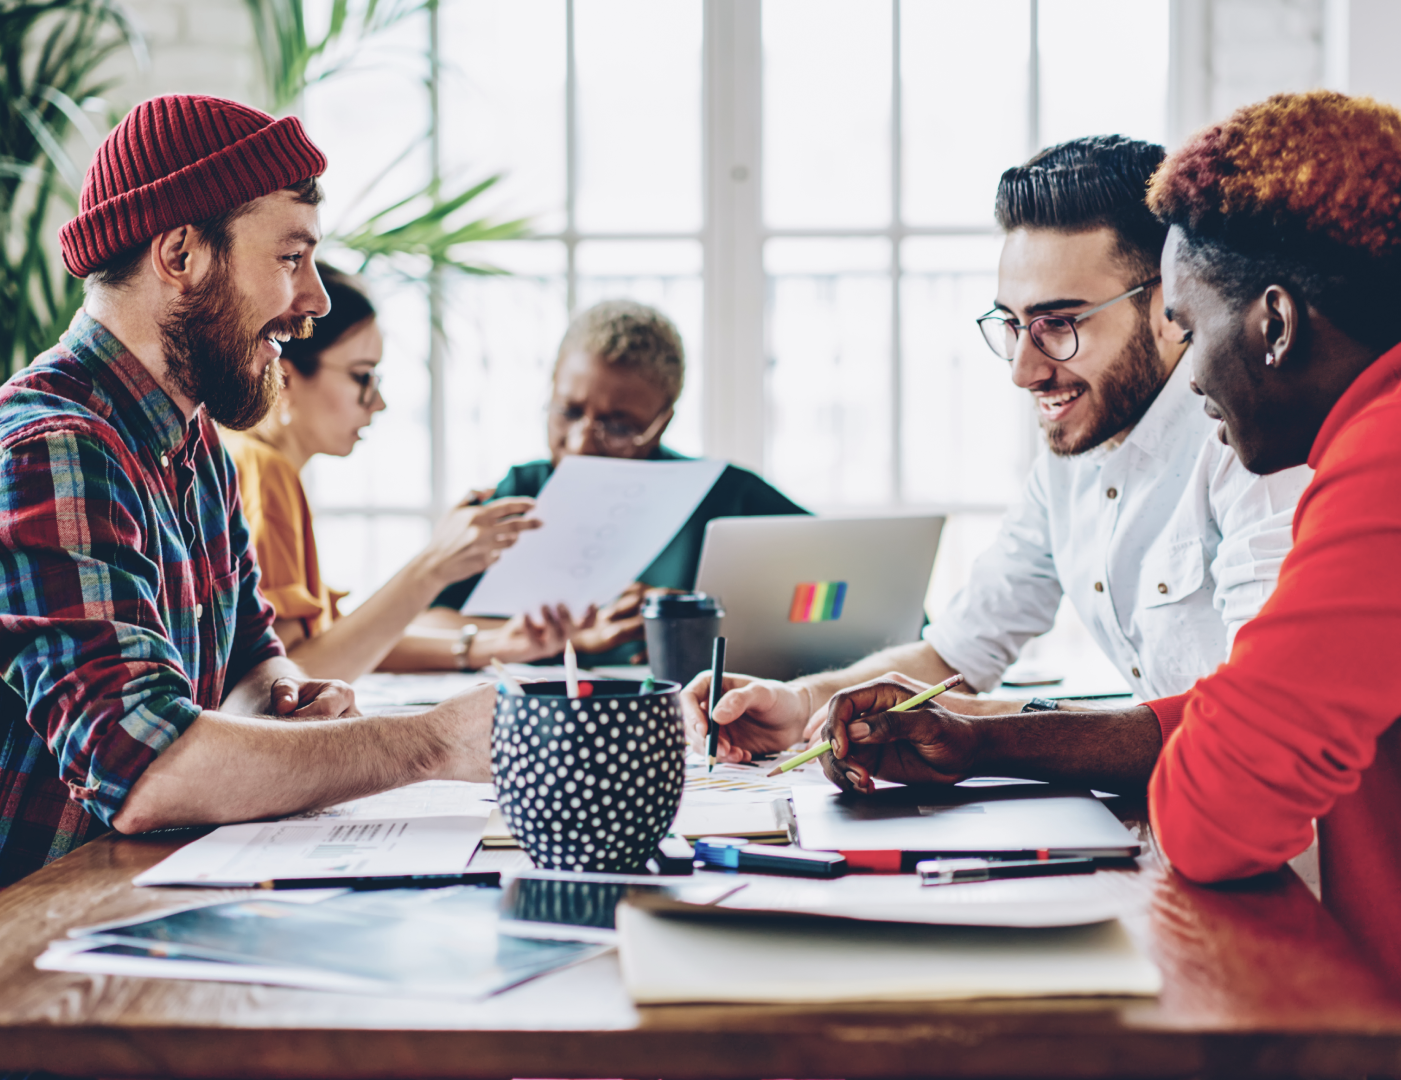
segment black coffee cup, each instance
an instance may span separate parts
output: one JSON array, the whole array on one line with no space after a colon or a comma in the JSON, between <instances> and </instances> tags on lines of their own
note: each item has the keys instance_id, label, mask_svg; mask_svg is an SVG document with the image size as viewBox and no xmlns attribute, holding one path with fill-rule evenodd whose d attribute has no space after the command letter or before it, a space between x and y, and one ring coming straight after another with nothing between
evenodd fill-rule
<instances>
[{"instance_id":1,"label":"black coffee cup","mask_svg":"<svg viewBox=\"0 0 1401 1080\"><path fill-rule=\"evenodd\" d=\"M720 633L724 612L716 599L703 593L678 595L654 594L646 599L642 609L649 663L655 678L685 684L697 674L711 667L713 642Z\"/></svg>"}]
</instances>

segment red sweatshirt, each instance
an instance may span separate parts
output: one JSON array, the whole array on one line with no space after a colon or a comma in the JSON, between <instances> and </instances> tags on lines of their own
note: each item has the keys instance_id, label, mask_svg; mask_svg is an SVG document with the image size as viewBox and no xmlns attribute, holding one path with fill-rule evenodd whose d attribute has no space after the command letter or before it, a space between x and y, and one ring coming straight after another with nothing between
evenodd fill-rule
<instances>
[{"instance_id":1,"label":"red sweatshirt","mask_svg":"<svg viewBox=\"0 0 1401 1080\"><path fill-rule=\"evenodd\" d=\"M1237 637L1229 661L1186 694L1150 703L1163 726L1164 748L1150 783L1150 816L1160 844L1178 871L1198 882L1214 882L1274 870L1310 845L1313 819L1318 819L1323 902L1361 945L1401 982L1401 645L1401 344L1383 355L1356 380L1329 413L1308 457L1316 476L1298 504L1293 525L1294 547L1284 562L1274 595Z\"/></svg>"}]
</instances>

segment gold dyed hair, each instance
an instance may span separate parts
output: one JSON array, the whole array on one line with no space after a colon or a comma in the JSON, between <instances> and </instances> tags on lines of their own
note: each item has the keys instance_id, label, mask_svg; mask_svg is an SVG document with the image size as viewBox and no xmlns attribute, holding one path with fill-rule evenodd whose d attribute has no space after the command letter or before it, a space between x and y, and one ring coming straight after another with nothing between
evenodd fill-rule
<instances>
[{"instance_id":1,"label":"gold dyed hair","mask_svg":"<svg viewBox=\"0 0 1401 1080\"><path fill-rule=\"evenodd\" d=\"M1272 239L1311 236L1381 260L1401 254L1401 111L1372 99L1322 91L1278 95L1236 111L1228 120L1199 132L1168 157L1149 184L1149 207L1164 221L1199 237L1220 239L1243 251Z\"/></svg>"}]
</instances>

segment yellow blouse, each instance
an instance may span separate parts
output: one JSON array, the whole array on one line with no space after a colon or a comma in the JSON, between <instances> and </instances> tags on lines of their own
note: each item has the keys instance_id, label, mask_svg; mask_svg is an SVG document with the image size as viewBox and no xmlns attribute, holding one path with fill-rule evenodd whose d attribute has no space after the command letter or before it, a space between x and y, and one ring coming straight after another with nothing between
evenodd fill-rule
<instances>
[{"instance_id":1,"label":"yellow blouse","mask_svg":"<svg viewBox=\"0 0 1401 1080\"><path fill-rule=\"evenodd\" d=\"M329 589L320 577L311 511L298 472L282 453L251 435L221 429L221 436L234 461L238 473L243 513L248 521L261 573L261 589L280 619L299 619L308 638L325 631L338 616L337 603L347 594Z\"/></svg>"}]
</instances>

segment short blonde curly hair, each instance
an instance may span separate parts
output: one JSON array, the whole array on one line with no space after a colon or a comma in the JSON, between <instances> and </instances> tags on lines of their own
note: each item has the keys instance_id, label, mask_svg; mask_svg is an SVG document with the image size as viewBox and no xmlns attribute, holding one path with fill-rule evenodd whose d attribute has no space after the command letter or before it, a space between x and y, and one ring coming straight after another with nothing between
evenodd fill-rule
<instances>
[{"instance_id":1,"label":"short blonde curly hair","mask_svg":"<svg viewBox=\"0 0 1401 1080\"><path fill-rule=\"evenodd\" d=\"M556 370L565 356L576 352L598 357L606 363L637 370L648 378L666 394L668 407L674 406L683 389L685 375L684 350L681 338L673 323L663 314L652 307L629 300L610 300L598 303L579 314L571 322L561 342L556 362Z\"/></svg>"},{"instance_id":2,"label":"short blonde curly hair","mask_svg":"<svg viewBox=\"0 0 1401 1080\"><path fill-rule=\"evenodd\" d=\"M1238 110L1224 122L1204 129L1167 157L1149 184L1148 205L1161 221L1182 233L1180 252L1197 273L1231 299L1246 304L1271 283L1287 286L1355 340L1386 349L1400 336L1392 315L1401 283L1401 111L1374 100L1327 91L1277 95Z\"/></svg>"}]
</instances>

